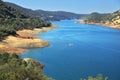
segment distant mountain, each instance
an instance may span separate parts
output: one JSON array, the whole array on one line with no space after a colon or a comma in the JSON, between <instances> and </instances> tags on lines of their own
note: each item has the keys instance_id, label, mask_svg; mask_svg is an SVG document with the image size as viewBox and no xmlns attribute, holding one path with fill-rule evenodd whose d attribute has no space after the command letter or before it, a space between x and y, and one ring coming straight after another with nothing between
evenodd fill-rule
<instances>
[{"instance_id":1,"label":"distant mountain","mask_svg":"<svg viewBox=\"0 0 120 80\"><path fill-rule=\"evenodd\" d=\"M108 25L120 27L120 10L117 11L113 13L103 14L97 13L93 13L89 15L82 18L81 21L83 23L85 23L88 24L86 23L90 24L88 23L93 24L94 24L98 23L99 25L99 23Z\"/></svg>"},{"instance_id":2,"label":"distant mountain","mask_svg":"<svg viewBox=\"0 0 120 80\"><path fill-rule=\"evenodd\" d=\"M79 19L84 16L86 15L84 14L78 14L69 12L61 11L48 11L38 10L34 10L43 16L41 17L46 20L62 20L69 19L67 20L74 19ZM44 17L45 16L47 17Z\"/></svg>"},{"instance_id":3,"label":"distant mountain","mask_svg":"<svg viewBox=\"0 0 120 80\"><path fill-rule=\"evenodd\" d=\"M17 10L22 12L22 13L30 16L31 17L37 17L44 20L50 21L59 20L72 19L78 19L86 15L84 14L78 14L69 12L61 11L51 11L37 10L33 10L21 7L22 6L17 5L12 3L6 2L6 4Z\"/></svg>"}]
</instances>

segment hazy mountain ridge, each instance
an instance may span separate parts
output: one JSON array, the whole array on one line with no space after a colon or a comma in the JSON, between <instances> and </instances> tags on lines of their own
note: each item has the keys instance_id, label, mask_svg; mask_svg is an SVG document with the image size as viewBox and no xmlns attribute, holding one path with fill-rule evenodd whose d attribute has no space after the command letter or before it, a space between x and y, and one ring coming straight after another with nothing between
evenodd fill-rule
<instances>
[{"instance_id":1,"label":"hazy mountain ridge","mask_svg":"<svg viewBox=\"0 0 120 80\"><path fill-rule=\"evenodd\" d=\"M22 6L17 5L12 3L6 2L7 5L11 6L11 7L16 9L17 10L22 12L23 13L28 15L32 17L37 17L44 20L50 21L59 20L72 19L78 19L86 15L87 14L78 14L69 12L61 11L51 11L37 10L33 10L21 7Z\"/></svg>"}]
</instances>

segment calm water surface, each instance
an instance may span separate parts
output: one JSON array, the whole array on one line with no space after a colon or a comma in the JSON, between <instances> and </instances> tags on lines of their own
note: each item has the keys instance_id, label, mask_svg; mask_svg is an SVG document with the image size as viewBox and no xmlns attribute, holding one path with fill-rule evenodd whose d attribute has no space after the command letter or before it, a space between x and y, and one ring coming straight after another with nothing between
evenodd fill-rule
<instances>
[{"instance_id":1,"label":"calm water surface","mask_svg":"<svg viewBox=\"0 0 120 80\"><path fill-rule=\"evenodd\" d=\"M33 49L26 53L21 55L19 55L23 58L25 57L32 58L45 64L44 73L48 76L53 78L57 80L80 80L81 76L83 78L85 78L90 75L92 76L96 76L98 74L102 74L109 77L109 80L120 80L120 30L110 28L94 25L75 24L73 20L69 21L68 20L64 20L64 21L53 22L53 24L55 24L59 27L51 31L36 35L39 37L50 42L52 44L48 47L44 48L40 49L41 48L35 49Z\"/></svg>"}]
</instances>

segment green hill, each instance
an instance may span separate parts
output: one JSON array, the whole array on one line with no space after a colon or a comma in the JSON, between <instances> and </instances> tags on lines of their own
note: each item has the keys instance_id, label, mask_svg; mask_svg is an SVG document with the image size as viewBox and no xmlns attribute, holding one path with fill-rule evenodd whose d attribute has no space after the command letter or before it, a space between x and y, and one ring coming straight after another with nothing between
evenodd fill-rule
<instances>
[{"instance_id":1,"label":"green hill","mask_svg":"<svg viewBox=\"0 0 120 80\"><path fill-rule=\"evenodd\" d=\"M0 0L0 18L26 18L28 17L20 13L14 9L8 6Z\"/></svg>"},{"instance_id":2,"label":"green hill","mask_svg":"<svg viewBox=\"0 0 120 80\"><path fill-rule=\"evenodd\" d=\"M110 16L110 14L105 14L95 13L96 12L92 13L89 15L82 18L82 21L83 19L86 23L89 22L95 22L95 23L104 21L109 20Z\"/></svg>"},{"instance_id":3,"label":"green hill","mask_svg":"<svg viewBox=\"0 0 120 80\"><path fill-rule=\"evenodd\" d=\"M19 13L21 12L17 10L7 5L7 4L0 0L0 40L4 39L6 36L11 35L16 35L16 31L24 29L32 29L36 28L47 27L51 25L51 23L47 22L44 21L37 18L32 17L34 18L32 18L27 16L22 13Z\"/></svg>"},{"instance_id":4,"label":"green hill","mask_svg":"<svg viewBox=\"0 0 120 80\"><path fill-rule=\"evenodd\" d=\"M117 11L113 13L105 14L93 13L89 15L82 18L81 21L81 22L86 23L99 23L106 24L110 25L108 24L115 26L120 26L120 10Z\"/></svg>"}]
</instances>

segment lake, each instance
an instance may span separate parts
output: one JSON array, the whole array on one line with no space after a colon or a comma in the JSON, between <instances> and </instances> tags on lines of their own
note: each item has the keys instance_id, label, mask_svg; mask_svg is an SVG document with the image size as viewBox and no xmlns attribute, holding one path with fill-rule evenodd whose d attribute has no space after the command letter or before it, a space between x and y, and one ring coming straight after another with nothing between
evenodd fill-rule
<instances>
[{"instance_id":1,"label":"lake","mask_svg":"<svg viewBox=\"0 0 120 80\"><path fill-rule=\"evenodd\" d=\"M23 58L25 57L32 58L45 64L44 71L45 74L49 77L51 77L55 79L56 80L80 80L80 78L85 78L88 76L95 76L98 74L102 74L109 77L109 80L120 80L120 30L116 29L114 29L102 26L95 25L75 24L75 21L73 20L65 20L61 21L55 21L51 23L58 25L57 26L59 27L55 29L41 34L38 34L37 36L49 42L50 42L51 45L49 47L43 48L32 49L25 53L26 54L19 55Z\"/></svg>"}]
</instances>

